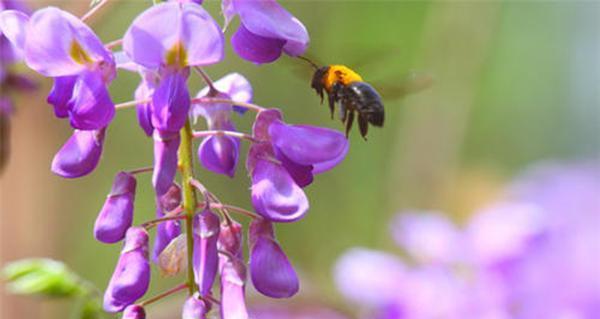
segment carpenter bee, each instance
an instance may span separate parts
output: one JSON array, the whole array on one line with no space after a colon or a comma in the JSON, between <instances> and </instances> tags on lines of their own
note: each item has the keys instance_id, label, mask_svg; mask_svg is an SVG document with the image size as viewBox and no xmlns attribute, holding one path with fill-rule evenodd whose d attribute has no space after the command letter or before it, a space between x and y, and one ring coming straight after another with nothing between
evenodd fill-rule
<instances>
[{"instance_id":1,"label":"carpenter bee","mask_svg":"<svg viewBox=\"0 0 600 319\"><path fill-rule=\"evenodd\" d=\"M383 126L385 113L383 103L379 94L373 87L364 81L360 75L344 65L331 65L319 67L308 59L306 59L316 70L312 78L311 86L321 98L321 103L323 102L325 93L327 94L329 107L333 118L336 104L339 104L340 110L340 119L345 125L347 138L356 116L359 126L361 136L366 139L369 124L379 127Z\"/></svg>"}]
</instances>

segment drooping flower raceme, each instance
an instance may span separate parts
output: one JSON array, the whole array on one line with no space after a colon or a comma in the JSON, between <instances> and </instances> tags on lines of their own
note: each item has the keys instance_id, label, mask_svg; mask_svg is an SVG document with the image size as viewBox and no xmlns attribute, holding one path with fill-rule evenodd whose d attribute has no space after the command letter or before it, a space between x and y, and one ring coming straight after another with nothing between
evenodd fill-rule
<instances>
[{"instance_id":1,"label":"drooping flower raceme","mask_svg":"<svg viewBox=\"0 0 600 319\"><path fill-rule=\"evenodd\" d=\"M404 319L437 318L596 318L600 304L600 288L596 261L600 251L595 242L600 221L600 202L597 195L600 190L600 169L597 164L542 165L531 170L507 188L508 197L475 213L464 229L460 229L441 214L431 212L400 214L394 221L392 230L394 237L413 259L410 264L399 257L385 252L362 248L351 249L340 258L334 270L338 288L345 297L367 309L366 318Z\"/></svg>"},{"instance_id":2,"label":"drooping flower raceme","mask_svg":"<svg viewBox=\"0 0 600 319\"><path fill-rule=\"evenodd\" d=\"M237 73L231 73L213 83L203 68L220 62L224 57L224 34L220 27L203 7L200 0L173 0L152 5L135 18L122 38L105 45L83 21L100 8L94 8L80 19L60 9L52 7L40 9L29 16L14 9L0 12L0 30L30 68L55 80L47 99L57 118L68 118L74 132L52 161L52 171L64 177L74 178L90 174L98 164L109 125L118 109L135 106L139 125L154 144L153 166L120 171L116 175L110 192L99 213L94 226L94 237L104 243L124 242L116 267L105 291L103 307L107 312L122 312L125 319L146 318L145 306L169 294L187 289L188 297L181 310L184 319L208 318L216 307L222 319L249 319L245 296L248 273L255 288L264 295L275 298L288 298L299 292L300 284L296 272L275 237L275 223L296 221L306 215L309 205L303 189L313 182L313 177L338 165L346 155L349 143L341 132L311 126L285 124L280 110L254 105L252 88L248 79ZM308 34L303 24L274 1L225 1L223 6L227 19L239 14L241 25L231 40L235 50L244 58L257 63L273 62L283 53L293 56L303 54L308 44ZM198 162L208 171L233 177L239 161L242 141L251 143L246 165L251 178L253 211L223 203L194 174L193 139L202 139L197 148ZM134 226L134 212L138 174L152 172L156 218ZM107 88L117 74L117 68L140 73L141 81L133 95L135 100L114 105ZM149 289L151 259L165 275L174 276L187 270L187 281L158 296L140 300ZM249 231L250 261L244 258L242 239L245 230L233 217L238 213L251 218ZM249 110L257 112L253 125L252 133L237 132L235 120ZM191 73L199 73L208 86L190 98L188 79ZM149 231L156 229L151 257L149 251ZM198 117L205 119L207 130L199 130ZM212 295L216 285L220 289L219 300ZM179 170L181 180L174 181Z\"/></svg>"}]
</instances>

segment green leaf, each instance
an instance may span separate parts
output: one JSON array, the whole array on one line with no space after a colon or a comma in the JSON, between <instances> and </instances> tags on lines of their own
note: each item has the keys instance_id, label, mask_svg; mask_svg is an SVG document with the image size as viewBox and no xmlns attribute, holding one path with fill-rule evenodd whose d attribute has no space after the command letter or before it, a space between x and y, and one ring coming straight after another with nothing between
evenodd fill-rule
<instances>
[{"instance_id":1,"label":"green leaf","mask_svg":"<svg viewBox=\"0 0 600 319\"><path fill-rule=\"evenodd\" d=\"M83 292L78 276L68 269L63 263L49 259L25 259L7 264L2 271L2 275L8 282L7 286L9 291L16 294L33 294L52 297L69 297L74 296Z\"/></svg>"}]
</instances>

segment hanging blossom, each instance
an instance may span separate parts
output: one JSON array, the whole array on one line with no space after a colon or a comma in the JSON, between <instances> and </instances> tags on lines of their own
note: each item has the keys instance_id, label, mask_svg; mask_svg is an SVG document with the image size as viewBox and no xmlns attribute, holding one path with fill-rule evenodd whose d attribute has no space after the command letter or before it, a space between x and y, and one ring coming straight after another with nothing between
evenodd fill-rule
<instances>
[{"instance_id":1,"label":"hanging blossom","mask_svg":"<svg viewBox=\"0 0 600 319\"><path fill-rule=\"evenodd\" d=\"M394 240L409 254L410 262L390 253L364 248L354 248L345 253L338 261L334 270L337 286L343 295L366 310L365 318L403 319L428 318L595 318L600 308L600 284L596 262L600 252L600 247L595 244L600 223L600 202L597 195L600 190L600 167L596 164L578 163L566 165L544 164L533 168L509 186L505 200L494 203L475 213L465 227L461 229L439 212L411 212L399 214L391 223Z\"/></svg>"},{"instance_id":2,"label":"hanging blossom","mask_svg":"<svg viewBox=\"0 0 600 319\"><path fill-rule=\"evenodd\" d=\"M219 26L201 5L202 1L176 0L153 5L135 18L121 39L105 45L83 21L107 2L101 2L81 20L55 7L42 8L29 16L14 9L0 12L0 26L3 34L23 57L26 64L39 73L54 79L54 85L47 99L58 118L68 118L74 132L52 161L52 171L64 177L78 177L88 174L96 167L101 156L106 131L117 107L135 106L139 125L154 144L153 166L120 171L115 176L111 189L98 214L94 227L94 237L101 242L111 244L123 242L119 258L104 294L103 307L108 313L120 312L125 319L146 318L146 306L168 295L187 289L189 294L181 310L183 319L207 318L217 312L224 319L249 319L245 296L247 282L251 282L258 292L273 298L290 298L301 289L297 273L275 237L276 222L294 222L305 216L310 204L303 189L313 182L314 175L322 173L339 164L347 154L349 145L343 133L329 129L284 123L281 111L252 104L253 94L250 82L239 73L231 73L213 83L201 68L221 62L224 56L224 35ZM303 53L308 43L308 35L303 25L274 1L225 1L223 5L229 18L238 14L242 23L232 40L235 49L243 57L258 63L272 62L283 52L293 56ZM194 176L195 157L192 150L194 139L202 139L197 150L198 161L207 171L233 177L239 161L242 141L251 143L245 164L252 184L252 210L222 203ZM137 174L152 172L152 182L155 192L156 218L136 225L134 211L137 187ZM116 68L140 73L141 80L134 94L135 100L114 105L106 88L117 75ZM167 276L187 271L187 281L160 295L142 301L150 285L151 261ZM233 114L243 114L250 109L257 112L251 133L237 132ZM187 81L193 70L201 74L208 86L191 99ZM246 232L249 240L249 257L245 258L243 251L244 228L232 216L237 213L252 219ZM207 130L197 131L199 117L205 119ZM150 232L156 228L152 253L149 246ZM120 45L123 50L113 54L111 50ZM220 289L217 300L214 296L215 285ZM178 169L182 179L175 181Z\"/></svg>"},{"instance_id":3,"label":"hanging blossom","mask_svg":"<svg viewBox=\"0 0 600 319\"><path fill-rule=\"evenodd\" d=\"M5 35L23 54L25 63L32 69L45 76L54 78L55 83L47 100L54 108L55 115L60 118L68 118L72 127L76 129L73 135L55 156L52 166L52 171L61 176L71 178L79 177L90 173L96 166L101 154L105 128L114 117L115 109L108 92L107 87L116 75L115 65L112 53L106 49L94 32L80 20L69 13L54 7L47 7L34 12L30 17L22 12L14 10L5 10L0 15L0 24Z\"/></svg>"},{"instance_id":4,"label":"hanging blossom","mask_svg":"<svg viewBox=\"0 0 600 319\"><path fill-rule=\"evenodd\" d=\"M153 6L138 16L126 32L123 41L124 51L133 62L156 73L159 78L154 88L152 82L144 80L146 93L141 95L152 96L149 106L150 121L153 131L155 160L153 182L157 195L162 195L168 190L175 176L177 165L177 151L180 141L179 131L185 125L190 107L190 98L186 83L190 66L203 66L213 64L222 60L224 54L223 37L219 27L209 14L199 4L170 2Z\"/></svg>"},{"instance_id":5,"label":"hanging blossom","mask_svg":"<svg viewBox=\"0 0 600 319\"><path fill-rule=\"evenodd\" d=\"M304 25L274 0L249 1L245 0L224 0L221 5L227 24L237 15L240 19L240 25L231 39L232 47L237 54L244 59L258 64L274 62L284 53L293 56L299 56L305 52L309 42L309 35Z\"/></svg>"}]
</instances>

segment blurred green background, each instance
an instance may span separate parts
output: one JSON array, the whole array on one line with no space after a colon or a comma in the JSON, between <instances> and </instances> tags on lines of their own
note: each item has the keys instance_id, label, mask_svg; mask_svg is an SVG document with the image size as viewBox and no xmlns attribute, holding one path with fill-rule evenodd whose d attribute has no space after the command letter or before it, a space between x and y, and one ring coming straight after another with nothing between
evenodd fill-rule
<instances>
[{"instance_id":1,"label":"blurred green background","mask_svg":"<svg viewBox=\"0 0 600 319\"><path fill-rule=\"evenodd\" d=\"M503 182L533 162L546 159L597 157L600 149L600 97L600 4L596 2L565 2L343 1L280 1L284 6L305 24L311 36L310 54L326 64L348 64L381 89L386 108L385 128L371 130L365 143L355 129L351 135L351 149L346 159L337 169L317 177L315 183L306 189L312 208L302 221L277 226L277 237L303 278L301 294L294 300L317 299L340 306L330 275L333 262L346 248L357 245L393 249L387 230L389 217L403 209L438 209L452 215L458 221L499 194ZM42 103L50 83L40 78L43 86L40 96L19 98L12 145L18 159L13 158L2 181L3 229L13 226L22 238L36 238L18 247L6 235L2 236L3 262L36 254L65 260L72 268L104 289L118 257L120 245L103 245L93 240L92 226L117 170L146 166L152 162L152 143L138 128L134 109L120 111L109 128L102 162L92 175L78 180L63 180L51 174L48 168L53 155L69 134L68 122L51 119L49 126L31 129L25 116L34 111L37 117L52 118L51 109ZM255 103L283 109L286 121L343 129L341 123L329 119L329 114L310 87L311 70L303 61L285 57L273 64L257 66L241 60L228 48L224 63L206 68L214 80L230 72L240 72L253 83ZM92 25L105 42L120 38L133 18L151 1L114 1ZM224 202L250 208L248 177L241 162L234 180L206 172L197 166L198 178ZM142 223L155 215L149 175L139 178L135 220ZM110 89L116 103L130 100L140 77L123 71ZM432 77L432 87L403 99L388 98L410 78ZM40 311L33 303L27 311L39 318L63 318L64 305L44 302ZM29 211L6 211L6 204L16 196L37 202ZM149 295L180 282L181 278L161 279L155 274ZM45 152L28 153L23 138L47 139ZM7 225L7 215L24 214L30 216L26 225ZM252 121L251 114L235 119L239 129L248 132ZM215 17L220 17L218 1L208 1L205 5ZM53 204L48 206L40 194L52 191ZM202 87L201 81L192 75L193 93ZM37 172L35 176L22 176L23 165ZM35 234L27 226L49 220L48 227L36 226ZM44 242L51 244L48 250L35 249ZM228 28L228 38L237 26L237 20ZM36 185L36 193L24 186L28 182ZM54 4L67 8L72 3L65 1ZM265 298L254 296L254 302L265 302Z\"/></svg>"}]
</instances>

